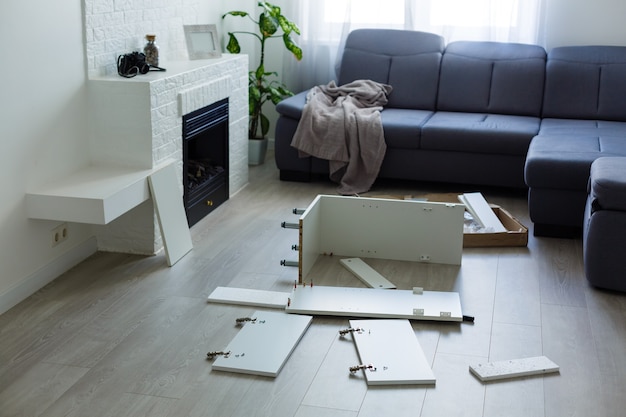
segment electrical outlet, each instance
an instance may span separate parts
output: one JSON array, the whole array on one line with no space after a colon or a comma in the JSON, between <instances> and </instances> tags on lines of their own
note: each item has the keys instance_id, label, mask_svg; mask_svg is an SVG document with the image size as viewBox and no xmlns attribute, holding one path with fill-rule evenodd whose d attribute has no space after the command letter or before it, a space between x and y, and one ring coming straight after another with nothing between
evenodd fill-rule
<instances>
[{"instance_id":1,"label":"electrical outlet","mask_svg":"<svg viewBox=\"0 0 626 417\"><path fill-rule=\"evenodd\" d=\"M52 245L53 247L64 241L68 238L69 233L68 231L68 227L67 223L63 223L51 230Z\"/></svg>"}]
</instances>

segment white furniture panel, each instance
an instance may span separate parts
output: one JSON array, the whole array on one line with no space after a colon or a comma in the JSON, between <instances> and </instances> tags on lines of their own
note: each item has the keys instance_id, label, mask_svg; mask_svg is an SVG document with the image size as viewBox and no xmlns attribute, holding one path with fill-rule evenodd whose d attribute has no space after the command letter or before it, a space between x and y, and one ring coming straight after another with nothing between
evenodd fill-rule
<instances>
[{"instance_id":1,"label":"white furniture panel","mask_svg":"<svg viewBox=\"0 0 626 417\"><path fill-rule=\"evenodd\" d=\"M244 305L248 306L265 307L283 309L287 306L289 295L288 293L260 290L225 287L217 287L208 297L209 302L228 304Z\"/></svg>"},{"instance_id":2,"label":"white furniture panel","mask_svg":"<svg viewBox=\"0 0 626 417\"><path fill-rule=\"evenodd\" d=\"M287 313L377 318L400 318L418 320L428 320L462 322L463 318L459 294L452 292L396 290L318 286L299 286L291 293L290 302L286 309Z\"/></svg>"},{"instance_id":3,"label":"white furniture panel","mask_svg":"<svg viewBox=\"0 0 626 417\"><path fill-rule=\"evenodd\" d=\"M544 356L534 357L485 363L481 363L470 366L470 372L482 381L489 381L510 378L535 375L542 375L548 373L559 372L559 366Z\"/></svg>"},{"instance_id":4,"label":"white furniture panel","mask_svg":"<svg viewBox=\"0 0 626 417\"><path fill-rule=\"evenodd\" d=\"M162 235L168 265L172 266L193 248L191 236L185 212L183 198L180 192L179 181L173 163L153 173L149 177L149 182Z\"/></svg>"},{"instance_id":5,"label":"white furniture panel","mask_svg":"<svg viewBox=\"0 0 626 417\"><path fill-rule=\"evenodd\" d=\"M325 253L348 257L359 257L426 262L460 265L461 261L463 240L463 218L464 206L457 204L424 202L401 200L319 195L300 217L300 282L305 278L319 255Z\"/></svg>"},{"instance_id":6,"label":"white furniture panel","mask_svg":"<svg viewBox=\"0 0 626 417\"><path fill-rule=\"evenodd\" d=\"M218 357L213 364L212 370L226 371L273 377L277 376L310 324L312 317L308 316L289 315L282 312L271 312L257 311L251 317L257 319L252 322L247 322L240 331L224 350L230 354Z\"/></svg>"},{"instance_id":7,"label":"white furniture panel","mask_svg":"<svg viewBox=\"0 0 626 417\"><path fill-rule=\"evenodd\" d=\"M366 263L361 258L345 258L340 260L341 265L343 266L358 278L370 288L393 289L398 288Z\"/></svg>"},{"instance_id":8,"label":"white furniture panel","mask_svg":"<svg viewBox=\"0 0 626 417\"><path fill-rule=\"evenodd\" d=\"M368 385L415 384L435 384L436 378L424 354L413 329L407 320L350 320L351 328L360 330L351 332L362 364L374 366L372 368L363 370Z\"/></svg>"}]
</instances>

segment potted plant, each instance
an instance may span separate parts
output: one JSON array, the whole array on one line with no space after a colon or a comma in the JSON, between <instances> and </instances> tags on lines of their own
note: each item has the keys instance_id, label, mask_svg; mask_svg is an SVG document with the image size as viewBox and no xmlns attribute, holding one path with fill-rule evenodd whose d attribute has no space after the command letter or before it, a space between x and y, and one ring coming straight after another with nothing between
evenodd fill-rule
<instances>
[{"instance_id":1,"label":"potted plant","mask_svg":"<svg viewBox=\"0 0 626 417\"><path fill-rule=\"evenodd\" d=\"M270 100L275 105L283 99L293 95L278 78L277 72L266 70L264 61L266 40L274 38L282 38L285 48L294 55L297 60L302 60L302 50L291 37L292 33L300 35L300 31L296 24L287 19L282 13L280 7L261 0L258 4L261 10L257 21L249 13L242 11L231 11L224 14L222 20L228 16L246 17L254 23L258 32L242 31L227 32L229 38L226 48L228 52L235 54L240 53L241 49L237 35L241 34L250 35L260 42L260 55L257 68L249 73L249 130L250 148L252 152L258 148L261 153L259 157L249 153L249 164L255 164L263 163L264 157L267 147L267 134L270 128L270 121L263 112L263 105Z\"/></svg>"}]
</instances>

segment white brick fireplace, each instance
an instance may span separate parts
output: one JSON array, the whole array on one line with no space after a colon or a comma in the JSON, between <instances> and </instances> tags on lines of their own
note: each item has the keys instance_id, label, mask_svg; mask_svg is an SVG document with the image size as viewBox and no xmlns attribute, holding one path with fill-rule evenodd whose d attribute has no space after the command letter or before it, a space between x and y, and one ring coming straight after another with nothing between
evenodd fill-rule
<instances>
[{"instance_id":1,"label":"white brick fireplace","mask_svg":"<svg viewBox=\"0 0 626 417\"><path fill-rule=\"evenodd\" d=\"M248 75L247 57L239 55L225 55L220 58L194 61L171 61L163 64L167 72L152 72L129 79L114 75L94 76L90 78L88 91L91 107L91 125L90 145L92 162L96 165L123 166L140 169L151 169L166 161L173 160L177 162L182 196L182 116L225 98L229 101L229 175L228 182L231 195L241 189L248 181L247 141L248 101L247 91ZM151 254L161 248L160 236L154 216L153 203L149 200L109 224L100 227L97 233L99 250Z\"/></svg>"}]
</instances>

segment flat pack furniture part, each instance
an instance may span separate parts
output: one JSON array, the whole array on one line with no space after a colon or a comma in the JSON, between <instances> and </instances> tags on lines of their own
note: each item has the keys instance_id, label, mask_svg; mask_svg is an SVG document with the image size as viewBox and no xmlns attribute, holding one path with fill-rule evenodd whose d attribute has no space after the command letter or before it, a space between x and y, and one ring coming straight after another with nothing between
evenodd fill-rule
<instances>
[{"instance_id":1,"label":"flat pack furniture part","mask_svg":"<svg viewBox=\"0 0 626 417\"><path fill-rule=\"evenodd\" d=\"M493 233L500 233L508 231L495 214L481 193L476 192L474 193L465 193L458 196L459 200L460 201L465 204L468 210L472 215L475 221L483 227L487 229L493 230Z\"/></svg>"},{"instance_id":2,"label":"flat pack furniture part","mask_svg":"<svg viewBox=\"0 0 626 417\"><path fill-rule=\"evenodd\" d=\"M261 290L237 288L225 287L217 287L208 297L208 302L241 305L274 308L283 310L287 305L290 293Z\"/></svg>"},{"instance_id":3,"label":"flat pack furniture part","mask_svg":"<svg viewBox=\"0 0 626 417\"><path fill-rule=\"evenodd\" d=\"M168 265L171 266L177 262L190 251L193 247L190 231L185 213L183 199L180 191L178 178L174 164L171 164L153 173L148 177L148 181L155 207L162 235Z\"/></svg>"},{"instance_id":4,"label":"flat pack furniture part","mask_svg":"<svg viewBox=\"0 0 626 417\"><path fill-rule=\"evenodd\" d=\"M361 363L372 367L363 370L368 385L393 385L435 384L436 378L426 358L413 329L408 320L388 320L350 320L350 325L354 330L352 336L356 346Z\"/></svg>"},{"instance_id":5,"label":"flat pack furniture part","mask_svg":"<svg viewBox=\"0 0 626 417\"><path fill-rule=\"evenodd\" d=\"M312 317L285 314L284 312L257 311L251 316L256 320L247 322L223 351L230 354L219 356L214 362L212 368L214 370L273 377L277 376L311 323Z\"/></svg>"},{"instance_id":6,"label":"flat pack furniture part","mask_svg":"<svg viewBox=\"0 0 626 417\"><path fill-rule=\"evenodd\" d=\"M417 320L426 320L460 322L463 320L459 294L455 292L424 291L420 289L410 290L395 290L363 288L317 286L299 286L291 293L289 305L285 308L287 313L352 317L377 318L395 318Z\"/></svg>"},{"instance_id":7,"label":"flat pack furniture part","mask_svg":"<svg viewBox=\"0 0 626 417\"><path fill-rule=\"evenodd\" d=\"M481 363L474 365L470 365L469 369L477 378L483 382L517 377L548 374L547 373L559 372L559 366L544 356L534 357L485 363Z\"/></svg>"},{"instance_id":8,"label":"flat pack furniture part","mask_svg":"<svg viewBox=\"0 0 626 417\"><path fill-rule=\"evenodd\" d=\"M457 265L461 264L463 240L463 220L464 206L459 204L323 195L318 195L299 218L299 281L303 283L319 256L325 253L345 257L360 257L395 260L438 263Z\"/></svg>"},{"instance_id":9,"label":"flat pack furniture part","mask_svg":"<svg viewBox=\"0 0 626 417\"><path fill-rule=\"evenodd\" d=\"M359 258L345 258L340 260L341 265L343 266L364 283L371 288L394 289L398 288L361 259Z\"/></svg>"}]
</instances>

